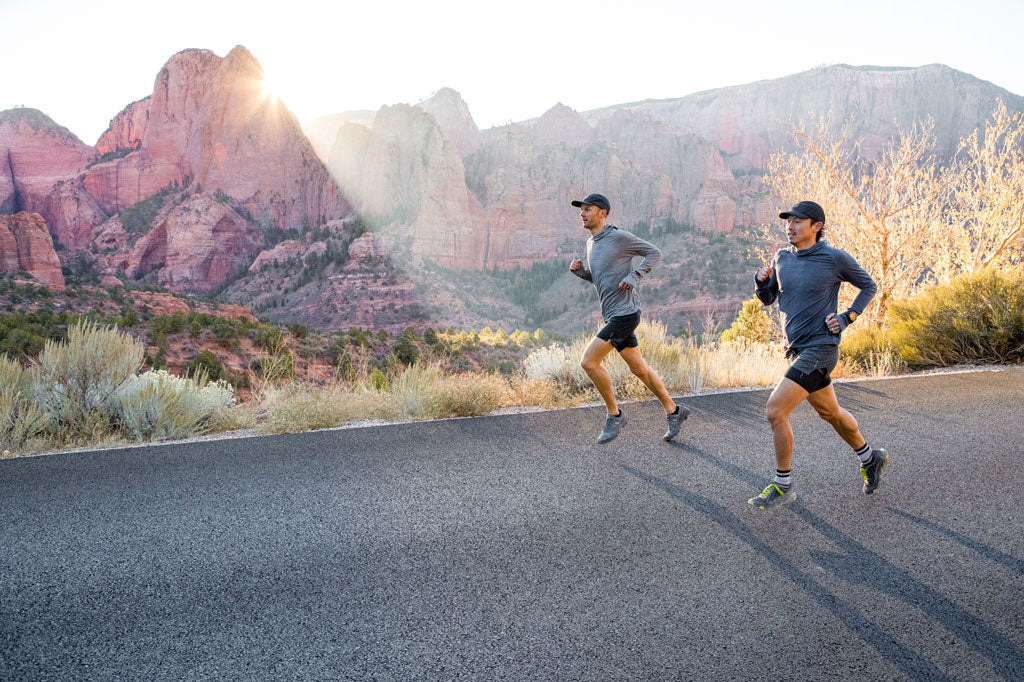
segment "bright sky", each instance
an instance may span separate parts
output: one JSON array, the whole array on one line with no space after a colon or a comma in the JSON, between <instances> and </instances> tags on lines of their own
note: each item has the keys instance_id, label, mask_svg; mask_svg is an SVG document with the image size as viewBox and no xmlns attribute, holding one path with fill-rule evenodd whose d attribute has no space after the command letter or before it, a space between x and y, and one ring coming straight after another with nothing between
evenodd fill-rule
<instances>
[{"instance_id":1,"label":"bright sky","mask_svg":"<svg viewBox=\"0 0 1024 682\"><path fill-rule=\"evenodd\" d=\"M157 72L171 55L184 48L207 47L223 57L236 43L246 46L262 64L274 90L302 121L351 109L376 109L385 104L420 101L445 85L460 91L480 128L536 117L559 101L580 111L642 99L679 97L698 91L787 75L829 63L913 66L941 62L1024 95L1021 42L1024 31L1024 0L935 0L789 1L631 1L521 0L516 2L380 0L356 3L345 0L0 0L0 110L23 104L41 110L92 145L122 107L151 93Z\"/></svg>"}]
</instances>

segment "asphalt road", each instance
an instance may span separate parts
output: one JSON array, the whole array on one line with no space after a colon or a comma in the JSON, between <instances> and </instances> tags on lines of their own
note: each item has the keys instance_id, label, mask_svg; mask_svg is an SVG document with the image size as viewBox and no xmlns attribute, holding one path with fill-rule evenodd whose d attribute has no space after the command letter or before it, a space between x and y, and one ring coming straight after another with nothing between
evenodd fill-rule
<instances>
[{"instance_id":1,"label":"asphalt road","mask_svg":"<svg viewBox=\"0 0 1024 682\"><path fill-rule=\"evenodd\" d=\"M748 680L753 679L1024 680L1024 370L1011 369L842 384L836 390L872 445L886 447L894 458L885 484L876 496L863 496L855 456L806 405L794 414L796 504L765 513L745 503L765 484L774 466L763 411L767 390L686 398L694 412L676 444L661 443L664 416L656 402L626 405L631 420L617 441L597 446L603 410L593 408L0 461L0 680Z\"/></svg>"}]
</instances>

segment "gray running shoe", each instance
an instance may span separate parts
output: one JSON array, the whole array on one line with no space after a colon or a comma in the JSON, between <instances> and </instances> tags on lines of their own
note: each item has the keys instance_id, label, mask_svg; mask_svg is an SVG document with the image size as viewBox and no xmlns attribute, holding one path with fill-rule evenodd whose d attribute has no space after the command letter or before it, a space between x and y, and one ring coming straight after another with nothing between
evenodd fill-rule
<instances>
[{"instance_id":1,"label":"gray running shoe","mask_svg":"<svg viewBox=\"0 0 1024 682\"><path fill-rule=\"evenodd\" d=\"M872 449L873 459L871 464L860 469L861 474L864 480L863 490L864 494L870 495L874 493L881 484L889 461L889 455L885 449Z\"/></svg>"},{"instance_id":2,"label":"gray running shoe","mask_svg":"<svg viewBox=\"0 0 1024 682\"><path fill-rule=\"evenodd\" d=\"M758 509L766 509L771 507L782 506L790 503L796 499L796 493L792 486L784 493L777 484L773 482L766 487L759 496L749 499L748 503Z\"/></svg>"},{"instance_id":3,"label":"gray running shoe","mask_svg":"<svg viewBox=\"0 0 1024 682\"><path fill-rule=\"evenodd\" d=\"M601 444L609 442L618 436L622 427L627 421L625 413L620 409L620 416L609 415L607 416L603 432L597 442Z\"/></svg>"},{"instance_id":4,"label":"gray running shoe","mask_svg":"<svg viewBox=\"0 0 1024 682\"><path fill-rule=\"evenodd\" d=\"M679 432L682 422L685 421L690 414L690 410L681 405L677 405L679 411L675 414L667 414L668 429L662 439L667 442L672 440Z\"/></svg>"}]
</instances>

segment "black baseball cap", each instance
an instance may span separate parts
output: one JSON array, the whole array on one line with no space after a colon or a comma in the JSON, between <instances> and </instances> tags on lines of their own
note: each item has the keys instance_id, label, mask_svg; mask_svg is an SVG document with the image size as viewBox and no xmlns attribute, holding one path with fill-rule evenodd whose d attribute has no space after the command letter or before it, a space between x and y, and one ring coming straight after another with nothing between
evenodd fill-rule
<instances>
[{"instance_id":1,"label":"black baseball cap","mask_svg":"<svg viewBox=\"0 0 1024 682\"><path fill-rule=\"evenodd\" d=\"M826 218L824 211L820 205L812 201L801 201L796 204L788 211L783 212L779 214L779 218L786 219L792 216L803 219L811 219L814 223L818 222L825 223Z\"/></svg>"},{"instance_id":2,"label":"black baseball cap","mask_svg":"<svg viewBox=\"0 0 1024 682\"><path fill-rule=\"evenodd\" d=\"M585 204L595 206L606 211L610 214L610 203L606 197L601 194L593 193L588 195L582 200L575 200L571 202L571 205L575 207L580 207Z\"/></svg>"}]
</instances>

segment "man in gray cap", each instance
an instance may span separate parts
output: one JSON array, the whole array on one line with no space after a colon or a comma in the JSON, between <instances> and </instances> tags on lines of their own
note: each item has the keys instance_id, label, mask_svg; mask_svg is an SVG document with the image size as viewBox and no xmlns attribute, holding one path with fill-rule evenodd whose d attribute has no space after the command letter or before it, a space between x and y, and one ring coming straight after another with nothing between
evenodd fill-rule
<instances>
[{"instance_id":1,"label":"man in gray cap","mask_svg":"<svg viewBox=\"0 0 1024 682\"><path fill-rule=\"evenodd\" d=\"M689 410L676 404L669 395L657 373L646 364L639 350L635 331L641 319L635 289L641 278L649 272L662 255L658 248L628 232L606 223L611 203L602 194L590 194L583 199L570 202L573 206L579 207L582 225L591 235L587 242L587 268L580 259L572 260L569 269L576 276L593 283L599 295L605 325L586 348L581 364L605 402L608 413L604 429L597 443L607 443L616 437L627 420L615 399L610 377L601 362L611 350L616 349L633 374L639 378L661 402L667 413L668 429L662 438L669 442L679 433L681 423L689 414ZM636 269L632 267L633 256L641 256L645 259Z\"/></svg>"},{"instance_id":2,"label":"man in gray cap","mask_svg":"<svg viewBox=\"0 0 1024 682\"><path fill-rule=\"evenodd\" d=\"M864 494L873 494L881 483L889 461L887 450L870 448L861 434L858 423L851 414L839 406L832 386L830 373L837 364L841 332L862 313L876 292L875 281L849 254L822 241L825 219L823 208L813 201L801 201L779 216L787 222L788 248L778 251L771 266L761 266L755 275L755 295L767 306L778 300L788 346L787 355L793 363L768 400L765 414L772 428L777 470L773 479L760 495L749 500L754 507L764 509L787 504L797 497L791 480L791 463L794 441L789 415L804 399L850 445L860 462ZM860 290L849 309L837 316L838 294L841 282L848 282Z\"/></svg>"}]
</instances>

